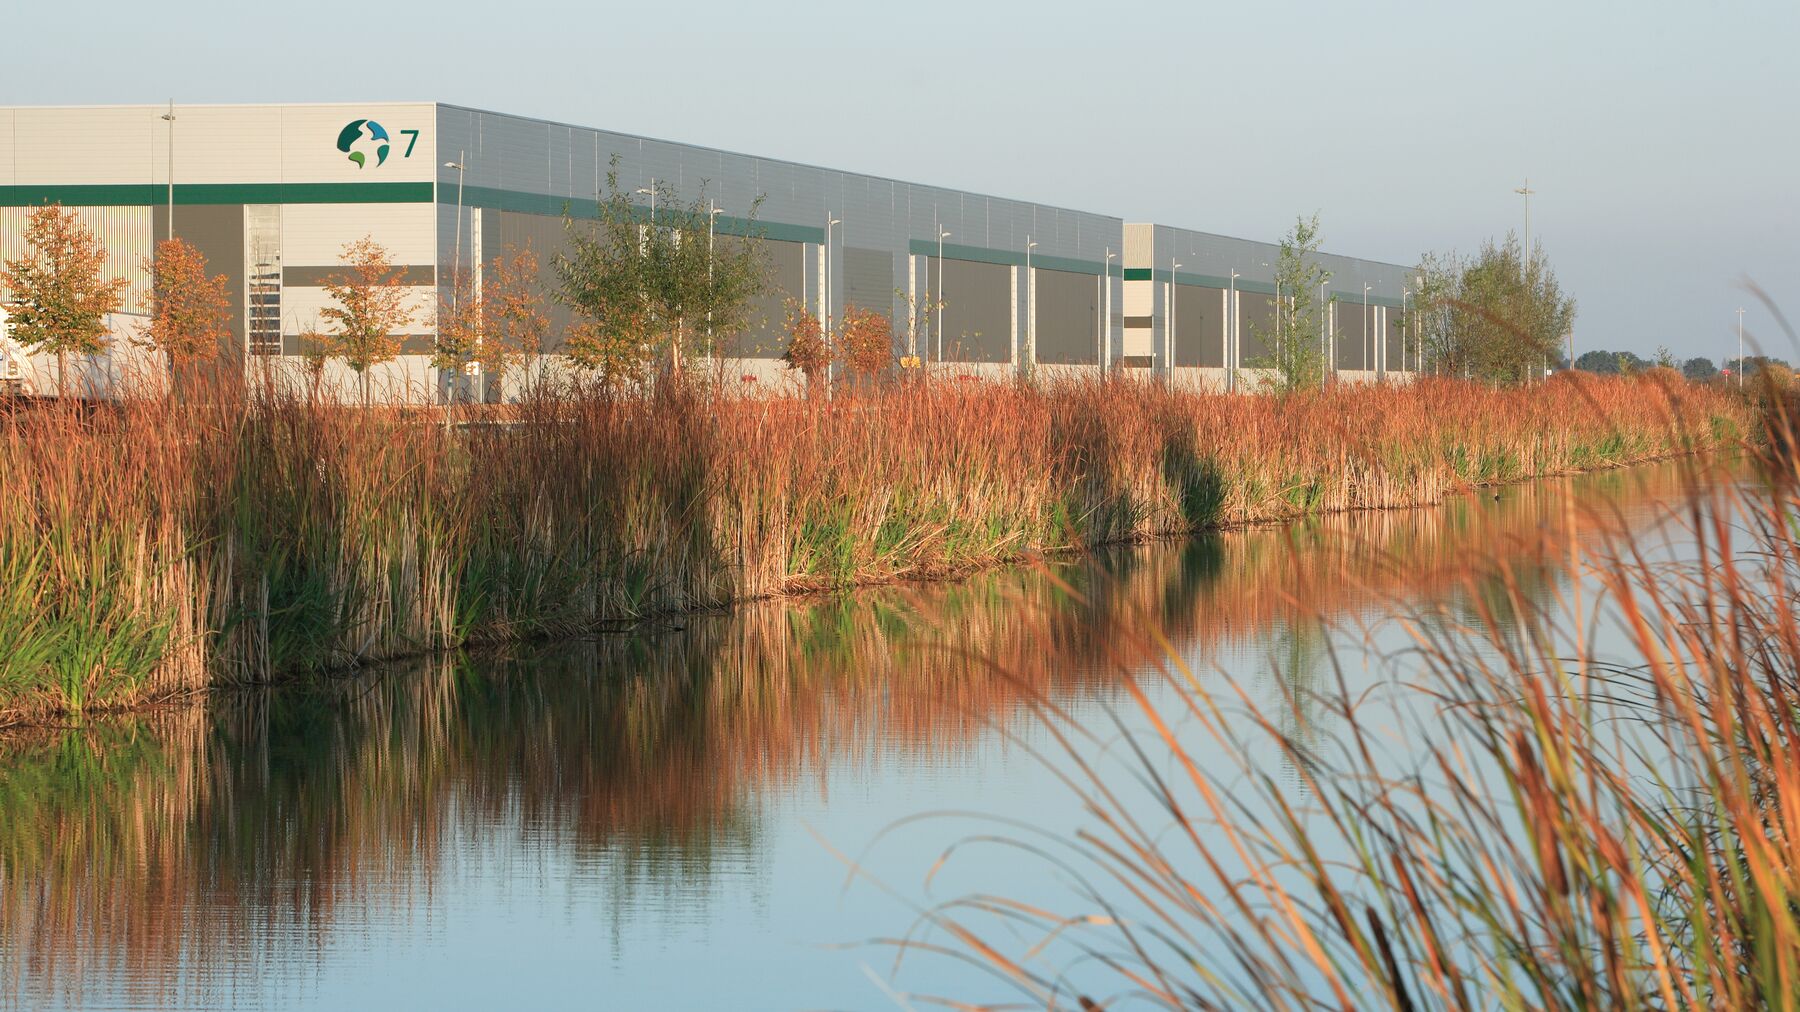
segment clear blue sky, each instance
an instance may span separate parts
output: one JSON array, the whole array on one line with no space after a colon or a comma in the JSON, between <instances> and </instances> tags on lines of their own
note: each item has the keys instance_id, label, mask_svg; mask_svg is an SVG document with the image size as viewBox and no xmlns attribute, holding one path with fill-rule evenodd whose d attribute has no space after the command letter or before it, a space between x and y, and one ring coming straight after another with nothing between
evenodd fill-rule
<instances>
[{"instance_id":1,"label":"clear blue sky","mask_svg":"<svg viewBox=\"0 0 1800 1012\"><path fill-rule=\"evenodd\" d=\"M8 15L10 44L0 62L0 102L21 104L436 99L1262 239L1275 239L1299 212L1321 211L1328 250L1412 263L1422 250L1468 249L1521 224L1520 181L1532 179L1532 227L1579 306L1577 345L1719 356L1732 350L1735 307L1772 353L1796 357L1769 314L1738 286L1748 277L1800 318L1800 129L1800 3L1623 2L1126 4L915 0L887 4L715 2L604 4L558 0L441 0L429 5L333 1L247 5L167 0L159 4L22 4Z\"/></svg>"}]
</instances>

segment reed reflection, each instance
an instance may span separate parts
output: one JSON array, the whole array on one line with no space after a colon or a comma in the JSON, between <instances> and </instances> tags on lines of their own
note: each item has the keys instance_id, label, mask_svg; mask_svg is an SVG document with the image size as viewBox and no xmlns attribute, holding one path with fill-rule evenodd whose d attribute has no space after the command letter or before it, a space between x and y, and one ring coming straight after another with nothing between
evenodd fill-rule
<instances>
[{"instance_id":1,"label":"reed reflection","mask_svg":"<svg viewBox=\"0 0 1800 1012\"><path fill-rule=\"evenodd\" d=\"M508 654L436 660L304 691L226 694L204 709L173 710L91 727L0 740L0 1001L18 1005L140 1002L155 1005L225 1001L269 974L291 973L334 934L354 934L468 885L501 839L510 857L593 879L617 931L649 907L705 910L718 874L766 862L766 798L813 776L823 781L904 762L951 762L1043 697L1071 707L1112 696L1111 672L1159 658L1120 655L1118 628L1159 628L1199 669L1237 656L1299 699L1330 674L1325 624L1379 608L1394 596L1458 594L1476 551L1511 545L1516 585L1554 594L1543 530L1582 529L1609 512L1572 509L1569 501L1647 503L1675 496L1684 478L1679 468L1658 468L1469 496L1430 510L1342 515L1297 526L1099 553L1079 560L983 574L964 582L896 587L838 597L762 604L641 632ZM1296 733L1330 718L1296 707Z\"/></svg>"}]
</instances>

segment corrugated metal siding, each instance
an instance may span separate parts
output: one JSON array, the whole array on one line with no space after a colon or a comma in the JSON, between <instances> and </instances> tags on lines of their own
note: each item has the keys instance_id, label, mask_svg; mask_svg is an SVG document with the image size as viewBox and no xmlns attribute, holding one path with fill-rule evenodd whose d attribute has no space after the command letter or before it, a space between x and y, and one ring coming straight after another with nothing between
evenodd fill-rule
<instances>
[{"instance_id":1,"label":"corrugated metal siding","mask_svg":"<svg viewBox=\"0 0 1800 1012\"><path fill-rule=\"evenodd\" d=\"M1176 290L1177 307L1175 325L1174 357L1177 366L1222 368L1223 364L1223 291L1219 289L1179 284Z\"/></svg>"},{"instance_id":2,"label":"corrugated metal siding","mask_svg":"<svg viewBox=\"0 0 1800 1012\"><path fill-rule=\"evenodd\" d=\"M1239 321L1240 333L1239 362L1242 367L1254 368L1273 359L1275 317L1273 296L1240 291L1239 296Z\"/></svg>"},{"instance_id":3,"label":"corrugated metal siding","mask_svg":"<svg viewBox=\"0 0 1800 1012\"><path fill-rule=\"evenodd\" d=\"M896 281L895 253L887 251L846 247L841 250L844 279L842 295L844 307L854 306L876 311L892 319L894 314Z\"/></svg>"},{"instance_id":4,"label":"corrugated metal siding","mask_svg":"<svg viewBox=\"0 0 1800 1012\"><path fill-rule=\"evenodd\" d=\"M1037 361L1046 364L1096 364L1098 357L1098 330L1100 289L1097 276L1035 268L1037 322L1036 327Z\"/></svg>"},{"instance_id":5,"label":"corrugated metal siding","mask_svg":"<svg viewBox=\"0 0 1800 1012\"><path fill-rule=\"evenodd\" d=\"M128 313L148 313L151 301L151 278L144 265L153 254L152 208L145 206L130 207L68 207L81 225L99 237L106 249L105 271L107 276L127 278L129 286L124 294L121 310ZM27 251L24 233L32 209L21 207L0 207L0 261L23 257Z\"/></svg>"},{"instance_id":6,"label":"corrugated metal siding","mask_svg":"<svg viewBox=\"0 0 1800 1012\"><path fill-rule=\"evenodd\" d=\"M945 258L943 272L940 318L934 322L934 332L941 322L941 354L944 361L972 363L1002 363L1010 361L1013 312L1012 269L1006 266ZM930 268L933 279L939 276L935 262Z\"/></svg>"}]
</instances>

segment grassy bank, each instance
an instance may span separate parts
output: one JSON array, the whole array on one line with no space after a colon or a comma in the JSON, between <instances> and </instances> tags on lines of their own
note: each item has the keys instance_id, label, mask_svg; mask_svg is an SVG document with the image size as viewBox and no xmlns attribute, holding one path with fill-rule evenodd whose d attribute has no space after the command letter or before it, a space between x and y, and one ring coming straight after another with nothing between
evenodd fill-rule
<instances>
[{"instance_id":1,"label":"grassy bank","mask_svg":"<svg viewBox=\"0 0 1800 1012\"><path fill-rule=\"evenodd\" d=\"M463 644L570 632L656 613L703 609L760 596L957 571L1027 554L1332 511L1425 505L1462 486L1606 467L1732 442L1749 429L1750 408L1726 391L1643 380L1592 380L1505 391L1450 382L1334 391L1279 400L1177 393L1129 382L1027 388L954 384L837 401L717 399L679 390L640 400L553 392L509 411L503 423L448 430L427 415L339 408L300 400L199 397L77 412L60 407L12 413L0 425L0 711L81 710Z\"/></svg>"}]
</instances>

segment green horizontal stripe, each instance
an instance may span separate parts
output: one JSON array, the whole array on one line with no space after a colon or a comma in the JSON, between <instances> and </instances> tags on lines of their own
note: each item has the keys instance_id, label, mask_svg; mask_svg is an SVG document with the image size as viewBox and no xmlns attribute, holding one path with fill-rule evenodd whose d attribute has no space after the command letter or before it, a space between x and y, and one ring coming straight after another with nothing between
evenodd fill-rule
<instances>
[{"instance_id":1,"label":"green horizontal stripe","mask_svg":"<svg viewBox=\"0 0 1800 1012\"><path fill-rule=\"evenodd\" d=\"M289 204L347 203L430 203L434 198L433 182L279 183L186 184L176 182L173 201L178 205ZM167 203L170 191L166 184L24 184L0 187L0 206L35 206L56 202L68 206L152 206Z\"/></svg>"},{"instance_id":2,"label":"green horizontal stripe","mask_svg":"<svg viewBox=\"0 0 1800 1012\"><path fill-rule=\"evenodd\" d=\"M945 259L1011 266L1024 266L1025 260L1024 252L945 243L942 248ZM1099 276L1101 270L1100 262L1048 255L1032 254L1031 265L1035 268ZM940 249L933 239L910 239L908 248L911 255L935 257Z\"/></svg>"},{"instance_id":3,"label":"green horizontal stripe","mask_svg":"<svg viewBox=\"0 0 1800 1012\"><path fill-rule=\"evenodd\" d=\"M599 215L600 202L596 199L563 197L472 185L462 193L463 206L553 217L569 216L591 219ZM715 231L724 235L754 235L773 240L818 244L824 241L823 227L764 221L720 215ZM455 205L458 187L453 183L439 188L439 203ZM637 217L648 222L649 212L647 205L634 205Z\"/></svg>"},{"instance_id":4,"label":"green horizontal stripe","mask_svg":"<svg viewBox=\"0 0 1800 1012\"><path fill-rule=\"evenodd\" d=\"M1123 272L1123 279L1127 281L1144 281L1153 280L1154 272L1152 268L1125 268Z\"/></svg>"}]
</instances>

